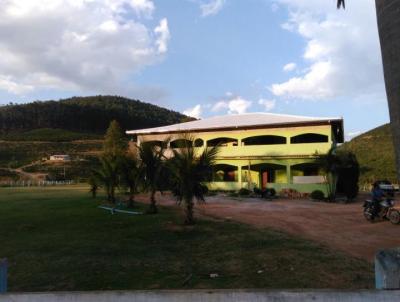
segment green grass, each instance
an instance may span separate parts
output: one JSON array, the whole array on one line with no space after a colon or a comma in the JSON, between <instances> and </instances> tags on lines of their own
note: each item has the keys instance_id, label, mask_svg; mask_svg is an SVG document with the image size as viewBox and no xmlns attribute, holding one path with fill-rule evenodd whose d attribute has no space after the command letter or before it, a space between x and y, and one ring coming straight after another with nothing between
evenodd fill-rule
<instances>
[{"instance_id":1,"label":"green grass","mask_svg":"<svg viewBox=\"0 0 400 302\"><path fill-rule=\"evenodd\" d=\"M369 288L373 286L373 274L371 264L328 249L315 243L270 230L261 230L233 222L201 220L193 227L182 226L183 217L180 210L162 207L158 215L131 216L122 214L112 215L96 207L98 203L90 198L86 188L79 187L49 188L0 188L0 258L5 257L9 258L9 291L97 290L204 288ZM214 279L209 277L209 273L218 273L219 277ZM188 274L192 274L190 281L182 285ZM143 210L145 206L139 204L137 210Z\"/></svg>"}]
</instances>

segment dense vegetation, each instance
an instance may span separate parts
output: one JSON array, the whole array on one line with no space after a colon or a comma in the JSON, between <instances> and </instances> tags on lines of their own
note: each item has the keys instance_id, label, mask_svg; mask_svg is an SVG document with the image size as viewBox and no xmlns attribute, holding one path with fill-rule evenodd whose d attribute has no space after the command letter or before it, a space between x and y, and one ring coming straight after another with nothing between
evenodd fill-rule
<instances>
[{"instance_id":1,"label":"dense vegetation","mask_svg":"<svg viewBox=\"0 0 400 302\"><path fill-rule=\"evenodd\" d=\"M78 140L98 139L102 139L102 135L98 134L92 134L88 133L76 132L61 129L41 128L32 130L20 132L10 132L6 134L0 134L0 140L9 141L31 141L35 142L39 141L52 142L66 142Z\"/></svg>"},{"instance_id":2,"label":"dense vegetation","mask_svg":"<svg viewBox=\"0 0 400 302\"><path fill-rule=\"evenodd\" d=\"M153 127L178 123L189 119L188 117L180 113L156 106L151 104L116 96L93 96L91 97L75 97L58 101L40 101L19 105L11 104L0 107L0 133L4 133L44 128L61 129L80 132L93 133L99 133L103 134L112 120L117 120L123 129L135 129Z\"/></svg>"},{"instance_id":3,"label":"dense vegetation","mask_svg":"<svg viewBox=\"0 0 400 302\"><path fill-rule=\"evenodd\" d=\"M17 168L48 157L54 154L69 154L74 159L86 159L95 156L101 150L102 144L102 140L90 140L86 141L62 142L32 142L28 141L24 142L0 142L0 167L4 167Z\"/></svg>"},{"instance_id":4,"label":"dense vegetation","mask_svg":"<svg viewBox=\"0 0 400 302\"><path fill-rule=\"evenodd\" d=\"M353 152L355 154L360 165L360 183L361 185L369 183L379 179L386 179L397 183L395 164L395 157L392 139L392 135L390 125L386 124L369 131L353 139L349 142L345 143L339 148Z\"/></svg>"},{"instance_id":5,"label":"dense vegetation","mask_svg":"<svg viewBox=\"0 0 400 302\"><path fill-rule=\"evenodd\" d=\"M102 290L141 289L240 288L371 288L373 284L373 268L369 263L326 248L319 244L271 230L255 228L237 223L212 219L199 220L195 228L183 226L181 212L174 208L161 208L159 215L133 215L119 214L113 215L96 207L105 196L100 196L94 201L88 193L89 187L73 187L0 189L0 243L0 258L7 257L9 261L9 291L29 291ZM144 211L147 206L137 203L136 211ZM217 278L210 278L210 274L218 274Z\"/></svg>"}]
</instances>

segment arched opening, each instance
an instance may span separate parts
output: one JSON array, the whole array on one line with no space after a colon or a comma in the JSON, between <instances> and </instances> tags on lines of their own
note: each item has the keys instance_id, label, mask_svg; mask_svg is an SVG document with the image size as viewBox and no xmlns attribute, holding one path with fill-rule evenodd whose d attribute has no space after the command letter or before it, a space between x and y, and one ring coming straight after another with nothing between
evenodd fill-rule
<instances>
[{"instance_id":1,"label":"arched opening","mask_svg":"<svg viewBox=\"0 0 400 302\"><path fill-rule=\"evenodd\" d=\"M324 143L329 141L329 139L327 135L318 134L314 133L305 133L307 134L303 134L292 137L291 138L290 140L291 144L297 144L316 143Z\"/></svg>"},{"instance_id":2,"label":"arched opening","mask_svg":"<svg viewBox=\"0 0 400 302\"><path fill-rule=\"evenodd\" d=\"M184 148L192 146L192 141L185 139L178 139L176 140L175 140L170 143L170 147L173 148Z\"/></svg>"},{"instance_id":3,"label":"arched opening","mask_svg":"<svg viewBox=\"0 0 400 302\"><path fill-rule=\"evenodd\" d=\"M201 139L196 139L194 142L194 147L203 147L204 143L205 142Z\"/></svg>"},{"instance_id":4,"label":"arched opening","mask_svg":"<svg viewBox=\"0 0 400 302\"><path fill-rule=\"evenodd\" d=\"M291 166L291 172L292 180L294 184L318 184L326 182L325 181L325 177L322 175L324 174L320 166L316 163L300 163L302 164L298 164Z\"/></svg>"},{"instance_id":5,"label":"arched opening","mask_svg":"<svg viewBox=\"0 0 400 302\"><path fill-rule=\"evenodd\" d=\"M238 180L238 167L225 164L220 164L213 166L213 181L216 182L237 182Z\"/></svg>"},{"instance_id":6,"label":"arched opening","mask_svg":"<svg viewBox=\"0 0 400 302\"><path fill-rule=\"evenodd\" d=\"M145 141L141 143L144 146L145 145L160 147L167 148L167 146L166 142L160 141L154 140L156 141Z\"/></svg>"},{"instance_id":7,"label":"arched opening","mask_svg":"<svg viewBox=\"0 0 400 302\"><path fill-rule=\"evenodd\" d=\"M315 163L301 163L303 164L298 164L291 166L292 172L293 175L308 176L316 176L320 175L321 171L321 169L319 165Z\"/></svg>"},{"instance_id":8,"label":"arched opening","mask_svg":"<svg viewBox=\"0 0 400 302\"><path fill-rule=\"evenodd\" d=\"M222 138L217 138L210 140L207 141L207 146L212 147L217 146L222 147L233 146L237 146L238 144L238 140L236 139L224 137L220 137Z\"/></svg>"},{"instance_id":9,"label":"arched opening","mask_svg":"<svg viewBox=\"0 0 400 302\"><path fill-rule=\"evenodd\" d=\"M271 145L286 144L286 137L271 135L264 135L262 136L255 136L246 138L242 140L242 141L245 146L258 145Z\"/></svg>"}]
</instances>

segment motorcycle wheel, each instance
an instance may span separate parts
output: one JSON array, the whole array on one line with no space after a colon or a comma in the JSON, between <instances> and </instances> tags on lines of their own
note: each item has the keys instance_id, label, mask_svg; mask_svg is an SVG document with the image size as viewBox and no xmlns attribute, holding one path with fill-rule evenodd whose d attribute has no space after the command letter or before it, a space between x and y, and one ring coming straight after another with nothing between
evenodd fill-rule
<instances>
[{"instance_id":1,"label":"motorcycle wheel","mask_svg":"<svg viewBox=\"0 0 400 302\"><path fill-rule=\"evenodd\" d=\"M368 221L372 223L374 220L374 219L373 215L369 209L365 209L364 212L364 216L366 219Z\"/></svg>"},{"instance_id":2,"label":"motorcycle wheel","mask_svg":"<svg viewBox=\"0 0 400 302\"><path fill-rule=\"evenodd\" d=\"M399 224L400 222L400 212L396 210L392 210L389 215L389 221L393 224Z\"/></svg>"}]
</instances>

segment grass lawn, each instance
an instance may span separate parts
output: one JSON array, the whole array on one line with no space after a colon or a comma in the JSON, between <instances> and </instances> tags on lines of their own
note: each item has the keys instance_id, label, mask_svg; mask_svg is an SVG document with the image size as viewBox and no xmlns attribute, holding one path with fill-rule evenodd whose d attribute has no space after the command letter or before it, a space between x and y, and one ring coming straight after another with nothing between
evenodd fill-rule
<instances>
[{"instance_id":1,"label":"grass lawn","mask_svg":"<svg viewBox=\"0 0 400 302\"><path fill-rule=\"evenodd\" d=\"M195 227L183 227L181 211L173 208L161 208L159 215L128 216L124 214L112 215L96 207L101 198L97 201L92 200L84 187L0 189L0 258L5 257L9 258L9 291L99 290L137 289L216 288L368 288L373 286L373 267L366 262L335 252L315 243L270 230L259 230L239 223L205 220L200 220ZM210 278L210 273L217 273L220 277ZM190 280L184 285L184 280L191 274ZM139 210L145 205L138 205Z\"/></svg>"}]
</instances>

